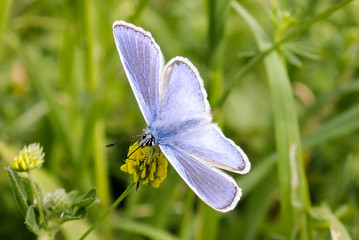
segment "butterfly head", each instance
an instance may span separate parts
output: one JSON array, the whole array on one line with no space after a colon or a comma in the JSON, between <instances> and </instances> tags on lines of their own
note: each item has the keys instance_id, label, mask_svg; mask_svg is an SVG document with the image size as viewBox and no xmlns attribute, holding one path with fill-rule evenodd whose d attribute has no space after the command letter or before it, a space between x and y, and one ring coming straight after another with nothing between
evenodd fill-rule
<instances>
[{"instance_id":1,"label":"butterfly head","mask_svg":"<svg viewBox=\"0 0 359 240\"><path fill-rule=\"evenodd\" d=\"M147 128L144 132L141 139L139 141L139 146L142 147L146 147L144 146L151 147L155 145L158 145L158 143L156 139L152 133L151 133L149 128Z\"/></svg>"}]
</instances>

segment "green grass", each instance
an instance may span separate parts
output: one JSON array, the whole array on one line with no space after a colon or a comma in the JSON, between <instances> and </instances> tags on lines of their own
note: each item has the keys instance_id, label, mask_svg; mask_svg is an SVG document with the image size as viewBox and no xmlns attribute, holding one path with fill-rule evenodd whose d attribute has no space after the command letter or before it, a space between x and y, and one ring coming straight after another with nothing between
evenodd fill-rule
<instances>
[{"instance_id":1,"label":"green grass","mask_svg":"<svg viewBox=\"0 0 359 240\"><path fill-rule=\"evenodd\" d=\"M151 32L163 51L166 61L177 55L189 58L198 69L205 83L214 116L226 135L240 145L247 154L252 164L249 174L234 177L243 190L243 196L235 210L225 214L218 213L201 202L170 166L167 178L158 189L142 186L138 192L132 191L86 239L196 239L331 239L331 232L341 233L342 239L359 239L358 163L359 159L359 101L358 72L359 38L358 1L346 0L337 2L319 1L240 1L111 1L31 1L3 0L0 6L0 169L7 167L25 143L40 142L46 154L44 167L33 172L33 177L45 193L60 187L85 193L91 188L96 188L98 201L90 207L88 219L65 224L56 239L76 239L86 232L131 183L130 177L120 169L131 143L124 143L113 148L105 148L105 144L140 133L146 127L121 65L112 35L112 21L121 19L132 22ZM15 202L6 170L0 170L0 195L0 239L30 239L35 237L26 229L21 212Z\"/></svg>"}]
</instances>

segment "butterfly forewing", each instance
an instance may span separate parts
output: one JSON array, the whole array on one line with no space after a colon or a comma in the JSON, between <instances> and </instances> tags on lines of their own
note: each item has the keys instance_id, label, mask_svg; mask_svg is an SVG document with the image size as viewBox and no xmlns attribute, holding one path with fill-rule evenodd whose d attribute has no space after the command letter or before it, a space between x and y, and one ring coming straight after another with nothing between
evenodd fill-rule
<instances>
[{"instance_id":1,"label":"butterfly forewing","mask_svg":"<svg viewBox=\"0 0 359 240\"><path fill-rule=\"evenodd\" d=\"M114 36L116 44L122 63L131 86L143 115L147 123L150 124L157 114L159 99L159 82L164 63L164 59L161 51L159 47L155 42L150 33L143 30L143 29L122 21L116 21L113 25Z\"/></svg>"}]
</instances>

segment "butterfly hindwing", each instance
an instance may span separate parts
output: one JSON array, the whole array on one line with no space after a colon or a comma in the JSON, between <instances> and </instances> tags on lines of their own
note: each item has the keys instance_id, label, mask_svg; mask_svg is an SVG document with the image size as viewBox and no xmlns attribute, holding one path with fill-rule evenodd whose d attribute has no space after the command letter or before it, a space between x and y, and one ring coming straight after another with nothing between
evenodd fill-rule
<instances>
[{"instance_id":1,"label":"butterfly hindwing","mask_svg":"<svg viewBox=\"0 0 359 240\"><path fill-rule=\"evenodd\" d=\"M215 124L211 123L212 124L204 124L194 127L192 131L185 131L175 136L168 138L167 143L181 149L190 155L203 162L210 165L229 171L243 174L248 172L250 169L250 163L246 155L240 147L236 145L233 141L225 137L219 127Z\"/></svg>"},{"instance_id":2,"label":"butterfly hindwing","mask_svg":"<svg viewBox=\"0 0 359 240\"><path fill-rule=\"evenodd\" d=\"M175 57L168 62L164 68L160 83L160 112L159 117L168 121L179 121L196 116L203 116L209 118L211 118L209 105L206 92L203 86L203 82L197 70L188 59L181 57Z\"/></svg>"},{"instance_id":3,"label":"butterfly hindwing","mask_svg":"<svg viewBox=\"0 0 359 240\"><path fill-rule=\"evenodd\" d=\"M167 128L167 123L175 134L170 134L166 135L166 132L159 129L166 138L165 144L169 144L183 150L190 155L203 161L213 166L237 173L247 173L250 168L250 164L246 155L233 141L225 137L220 129L216 125L211 123L210 109L206 92L203 86L203 82L197 70L189 60L181 57L175 57L165 66L160 83L160 112L159 117L161 120L159 127L155 123L156 128ZM191 122L196 121L196 124L186 124L185 122Z\"/></svg>"},{"instance_id":4,"label":"butterfly hindwing","mask_svg":"<svg viewBox=\"0 0 359 240\"><path fill-rule=\"evenodd\" d=\"M217 169L209 167L176 147L164 145L160 145L161 150L171 163L174 168L181 177L196 194L202 200L207 204L216 210L223 212L231 211L235 207L241 196L241 190L234 181L233 178Z\"/></svg>"}]
</instances>

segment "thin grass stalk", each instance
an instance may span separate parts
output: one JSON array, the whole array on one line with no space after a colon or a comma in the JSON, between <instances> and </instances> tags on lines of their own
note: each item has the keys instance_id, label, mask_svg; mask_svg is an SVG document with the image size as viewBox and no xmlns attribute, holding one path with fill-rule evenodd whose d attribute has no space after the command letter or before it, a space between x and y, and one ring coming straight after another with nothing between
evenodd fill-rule
<instances>
[{"instance_id":1,"label":"thin grass stalk","mask_svg":"<svg viewBox=\"0 0 359 240\"><path fill-rule=\"evenodd\" d=\"M101 106L103 106L103 99L100 97L104 87L102 84L95 92L91 97L90 101L88 104L87 112L84 118L85 126L84 124L84 129L93 129L93 131L86 131L83 133L82 144L83 159L89 159L93 158L95 163L94 170L94 176L95 174L94 182L96 186L102 186L98 190L99 192L101 188L101 194L98 194L99 199L101 199L101 207L106 207L110 204L111 198L109 188L110 185L109 180L109 176L108 165L106 157L106 152L107 148L104 146L106 145L105 138L105 128L104 123L102 119L102 115Z\"/></svg>"},{"instance_id":2,"label":"thin grass stalk","mask_svg":"<svg viewBox=\"0 0 359 240\"><path fill-rule=\"evenodd\" d=\"M93 139L94 158L95 162L95 171L94 169L96 185L99 193L98 196L101 201L101 205L104 207L108 206L110 202L109 179L108 170L108 166L105 151L104 153L105 145L105 135L104 137L105 129L104 123L102 120L98 120L94 126Z\"/></svg>"},{"instance_id":3,"label":"thin grass stalk","mask_svg":"<svg viewBox=\"0 0 359 240\"><path fill-rule=\"evenodd\" d=\"M83 129L88 133L83 134L82 144L82 149L92 150L94 163L95 183L98 192L98 196L101 201L101 205L106 206L108 205L110 200L109 193L109 182L108 169L105 151L105 147L104 124L102 118L89 113L85 119L85 125L90 128ZM93 2L83 1L82 9L78 9L81 17L80 22L80 28L82 31L83 37L85 44L84 52L85 68L85 77L88 96L94 104L88 110L97 112L101 117L101 111L92 108L97 108L102 107L94 102L99 101L97 91L99 87L98 77L96 75L96 66L100 65L95 63L95 59L93 54L95 37L94 28L95 24L92 24L92 20L96 18L95 11L92 7ZM81 159L81 165L89 166L89 164L82 162L90 160L90 158ZM90 139L91 139L92 148L88 148L85 144L89 143ZM86 168L80 171L86 171ZM84 176L85 180L88 177ZM88 122L92 123L94 124L89 124Z\"/></svg>"},{"instance_id":4,"label":"thin grass stalk","mask_svg":"<svg viewBox=\"0 0 359 240\"><path fill-rule=\"evenodd\" d=\"M209 85L209 94L210 102L216 102L221 95L223 83L223 61L224 39L225 24L227 8L228 4L228 0L208 0L208 44L209 42L208 51L208 65L211 72L210 80Z\"/></svg>"},{"instance_id":5,"label":"thin grass stalk","mask_svg":"<svg viewBox=\"0 0 359 240\"><path fill-rule=\"evenodd\" d=\"M84 49L85 71L85 77L88 90L91 94L96 89L97 83L95 82L94 71L95 63L94 65L93 47L94 49L93 43L94 41L93 26L91 23L91 18L93 17L91 14L91 1L83 0L79 6L82 7L77 9L80 16L80 24L79 26L81 31L80 31L83 35L84 45Z\"/></svg>"},{"instance_id":6,"label":"thin grass stalk","mask_svg":"<svg viewBox=\"0 0 359 240\"><path fill-rule=\"evenodd\" d=\"M193 233L194 229L193 224L193 215L192 211L194 202L196 197L192 190L187 188L186 190L186 194L184 204L184 210L182 216L180 228L179 232L179 236L181 240L186 240L193 239Z\"/></svg>"},{"instance_id":7,"label":"thin grass stalk","mask_svg":"<svg viewBox=\"0 0 359 240\"><path fill-rule=\"evenodd\" d=\"M301 152L301 148L298 121L295 109L294 98L293 93L287 73L286 69L279 56L276 52L273 52L266 57L264 62L268 77L271 96L272 109L274 117L275 132L276 138L276 145L278 157L278 175L279 179L281 210L284 236L288 239L297 239L299 235L301 239L310 239L312 235L306 212L310 207L309 194L307 184L307 180L305 175ZM271 45L270 41L261 27L251 15L238 2L232 2L235 9L244 19L250 27L261 51L268 49ZM300 230L298 226L302 226Z\"/></svg>"},{"instance_id":8,"label":"thin grass stalk","mask_svg":"<svg viewBox=\"0 0 359 240\"><path fill-rule=\"evenodd\" d=\"M161 196L157 197L157 201L155 203L155 208L156 213L151 220L150 220L153 225L159 228L166 228L166 227L168 223L168 217L170 214L174 196L176 193L176 187L179 183L178 178L172 168L168 174L166 181L166 185Z\"/></svg>"},{"instance_id":9,"label":"thin grass stalk","mask_svg":"<svg viewBox=\"0 0 359 240\"><path fill-rule=\"evenodd\" d=\"M81 84L83 79L81 59L82 59L81 51L79 51L80 42L82 41L82 34L80 30L79 15L78 11L79 7L77 4L73 4L68 1L64 3L62 11L66 19L61 29L62 31L62 41L59 50L59 61L58 68L60 81L59 82L59 89L68 94L71 100L69 104L66 105L67 109L62 112L67 121L66 129L70 132L70 136L72 143L73 155L69 160L74 169L74 173L73 186L80 190L85 190L89 185L85 186L83 181L85 178L83 175L85 163L81 165L81 163L84 159L81 149L81 139L83 132L83 122L82 115L80 112L80 104L79 97L82 93ZM59 163L54 163L52 167L62 165Z\"/></svg>"},{"instance_id":10,"label":"thin grass stalk","mask_svg":"<svg viewBox=\"0 0 359 240\"><path fill-rule=\"evenodd\" d=\"M12 0L4 0L0 1L0 54L1 52L2 46L3 36L7 25L8 19L10 15Z\"/></svg>"},{"instance_id":11,"label":"thin grass stalk","mask_svg":"<svg viewBox=\"0 0 359 240\"><path fill-rule=\"evenodd\" d=\"M134 182L132 182L127 188L117 199L104 213L86 232L79 238L79 240L83 240L84 239L95 229L101 224L104 220L118 205L129 193L133 190L136 183Z\"/></svg>"},{"instance_id":12,"label":"thin grass stalk","mask_svg":"<svg viewBox=\"0 0 359 240\"><path fill-rule=\"evenodd\" d=\"M226 12L228 5L228 0L208 0L207 4L208 10L208 41L209 45L208 50L209 68L212 72L209 84L209 102L215 102L221 95L223 83L223 59L224 33L226 17ZM201 203L200 220L199 228L196 234L196 239L204 239L208 240L212 239L216 240L219 222L219 214L203 203Z\"/></svg>"},{"instance_id":13,"label":"thin grass stalk","mask_svg":"<svg viewBox=\"0 0 359 240\"><path fill-rule=\"evenodd\" d=\"M277 186L277 180L276 175L272 174L261 180L261 184L257 186L251 194L247 194L247 188L246 190L246 194L248 197L248 202L247 200L244 212L244 225L240 227L243 231L243 237L240 239L247 240L258 239L257 233L260 226L263 222L268 212L268 208L274 200L275 196L274 191Z\"/></svg>"},{"instance_id":14,"label":"thin grass stalk","mask_svg":"<svg viewBox=\"0 0 359 240\"><path fill-rule=\"evenodd\" d=\"M79 112L81 105L80 96L90 92L93 87L93 76L91 67L93 59L92 54L92 37L89 31L88 14L90 1L79 1L72 3L68 2L68 7L73 11L70 13L75 15L68 18L74 17L75 23L71 23L75 28L75 37L73 40L76 45L74 57L72 79L71 84L72 102L71 115L70 115L72 126L71 126L75 134L77 145L77 156L74 162L74 170L76 173L74 177L75 187L79 189L84 189L91 183L87 182L91 179L89 168L89 158L84 158L82 150L84 145L81 141L86 132L91 137L94 130L93 128L84 130L83 126L85 125L84 120L80 115L84 114ZM97 188L98 193L101 192Z\"/></svg>"},{"instance_id":15,"label":"thin grass stalk","mask_svg":"<svg viewBox=\"0 0 359 240\"><path fill-rule=\"evenodd\" d=\"M61 13L65 16L64 26L61 27L62 33L61 39L61 44L58 51L59 73L58 72L59 80L59 85L63 90L68 92L72 99L76 99L76 96L78 96L78 90L76 86L78 85L78 80L73 79L74 73L73 74L74 68L75 54L77 39L79 34L76 34L76 28L74 22L77 20L74 18L75 14L75 10L72 6L64 5Z\"/></svg>"},{"instance_id":16,"label":"thin grass stalk","mask_svg":"<svg viewBox=\"0 0 359 240\"><path fill-rule=\"evenodd\" d=\"M59 33L59 40L58 57L58 89L67 94L71 100L71 104L66 105L66 109L61 107L62 113L62 118L66 119L64 127L68 135L66 138L60 135L55 139L59 142L61 142L68 137L71 141L71 151L72 153L69 158L65 159L61 158L50 162L50 169L57 174L61 175L57 168L69 162L74 166L76 166L76 159L78 159L78 141L78 131L73 131L76 117L78 117L76 100L78 95L78 79L74 80L74 72L76 68L75 63L76 62L75 57L77 39L79 34L76 33L76 18L73 16L76 16L74 7L66 2L62 5L62 9L59 9L64 17L63 26L58 26L62 33ZM78 182L77 178L73 185L78 186ZM58 126L54 125L53 128L57 131ZM66 148L64 152L69 152ZM60 105L56 104L56 108ZM64 151L62 149L58 151Z\"/></svg>"},{"instance_id":17,"label":"thin grass stalk","mask_svg":"<svg viewBox=\"0 0 359 240\"><path fill-rule=\"evenodd\" d=\"M217 236L218 232L219 220L219 215L220 213L214 210L207 205L202 202L200 202L199 215L199 219L198 226L195 238L197 240L214 240L218 238Z\"/></svg>"},{"instance_id":18,"label":"thin grass stalk","mask_svg":"<svg viewBox=\"0 0 359 240\"><path fill-rule=\"evenodd\" d=\"M359 128L359 121L356 120L359 119L359 106L357 105L346 111L338 115L332 119L322 124L320 128L317 131L302 139L301 143L304 150L310 148L327 141L344 136L345 135L357 131ZM277 161L278 156L274 153L272 153L258 163L255 168L251 169L251 174L241 176L241 185L246 191L247 195L250 195L256 188L260 186L262 182L270 176L268 175L276 174L276 170L275 168Z\"/></svg>"}]
</instances>

